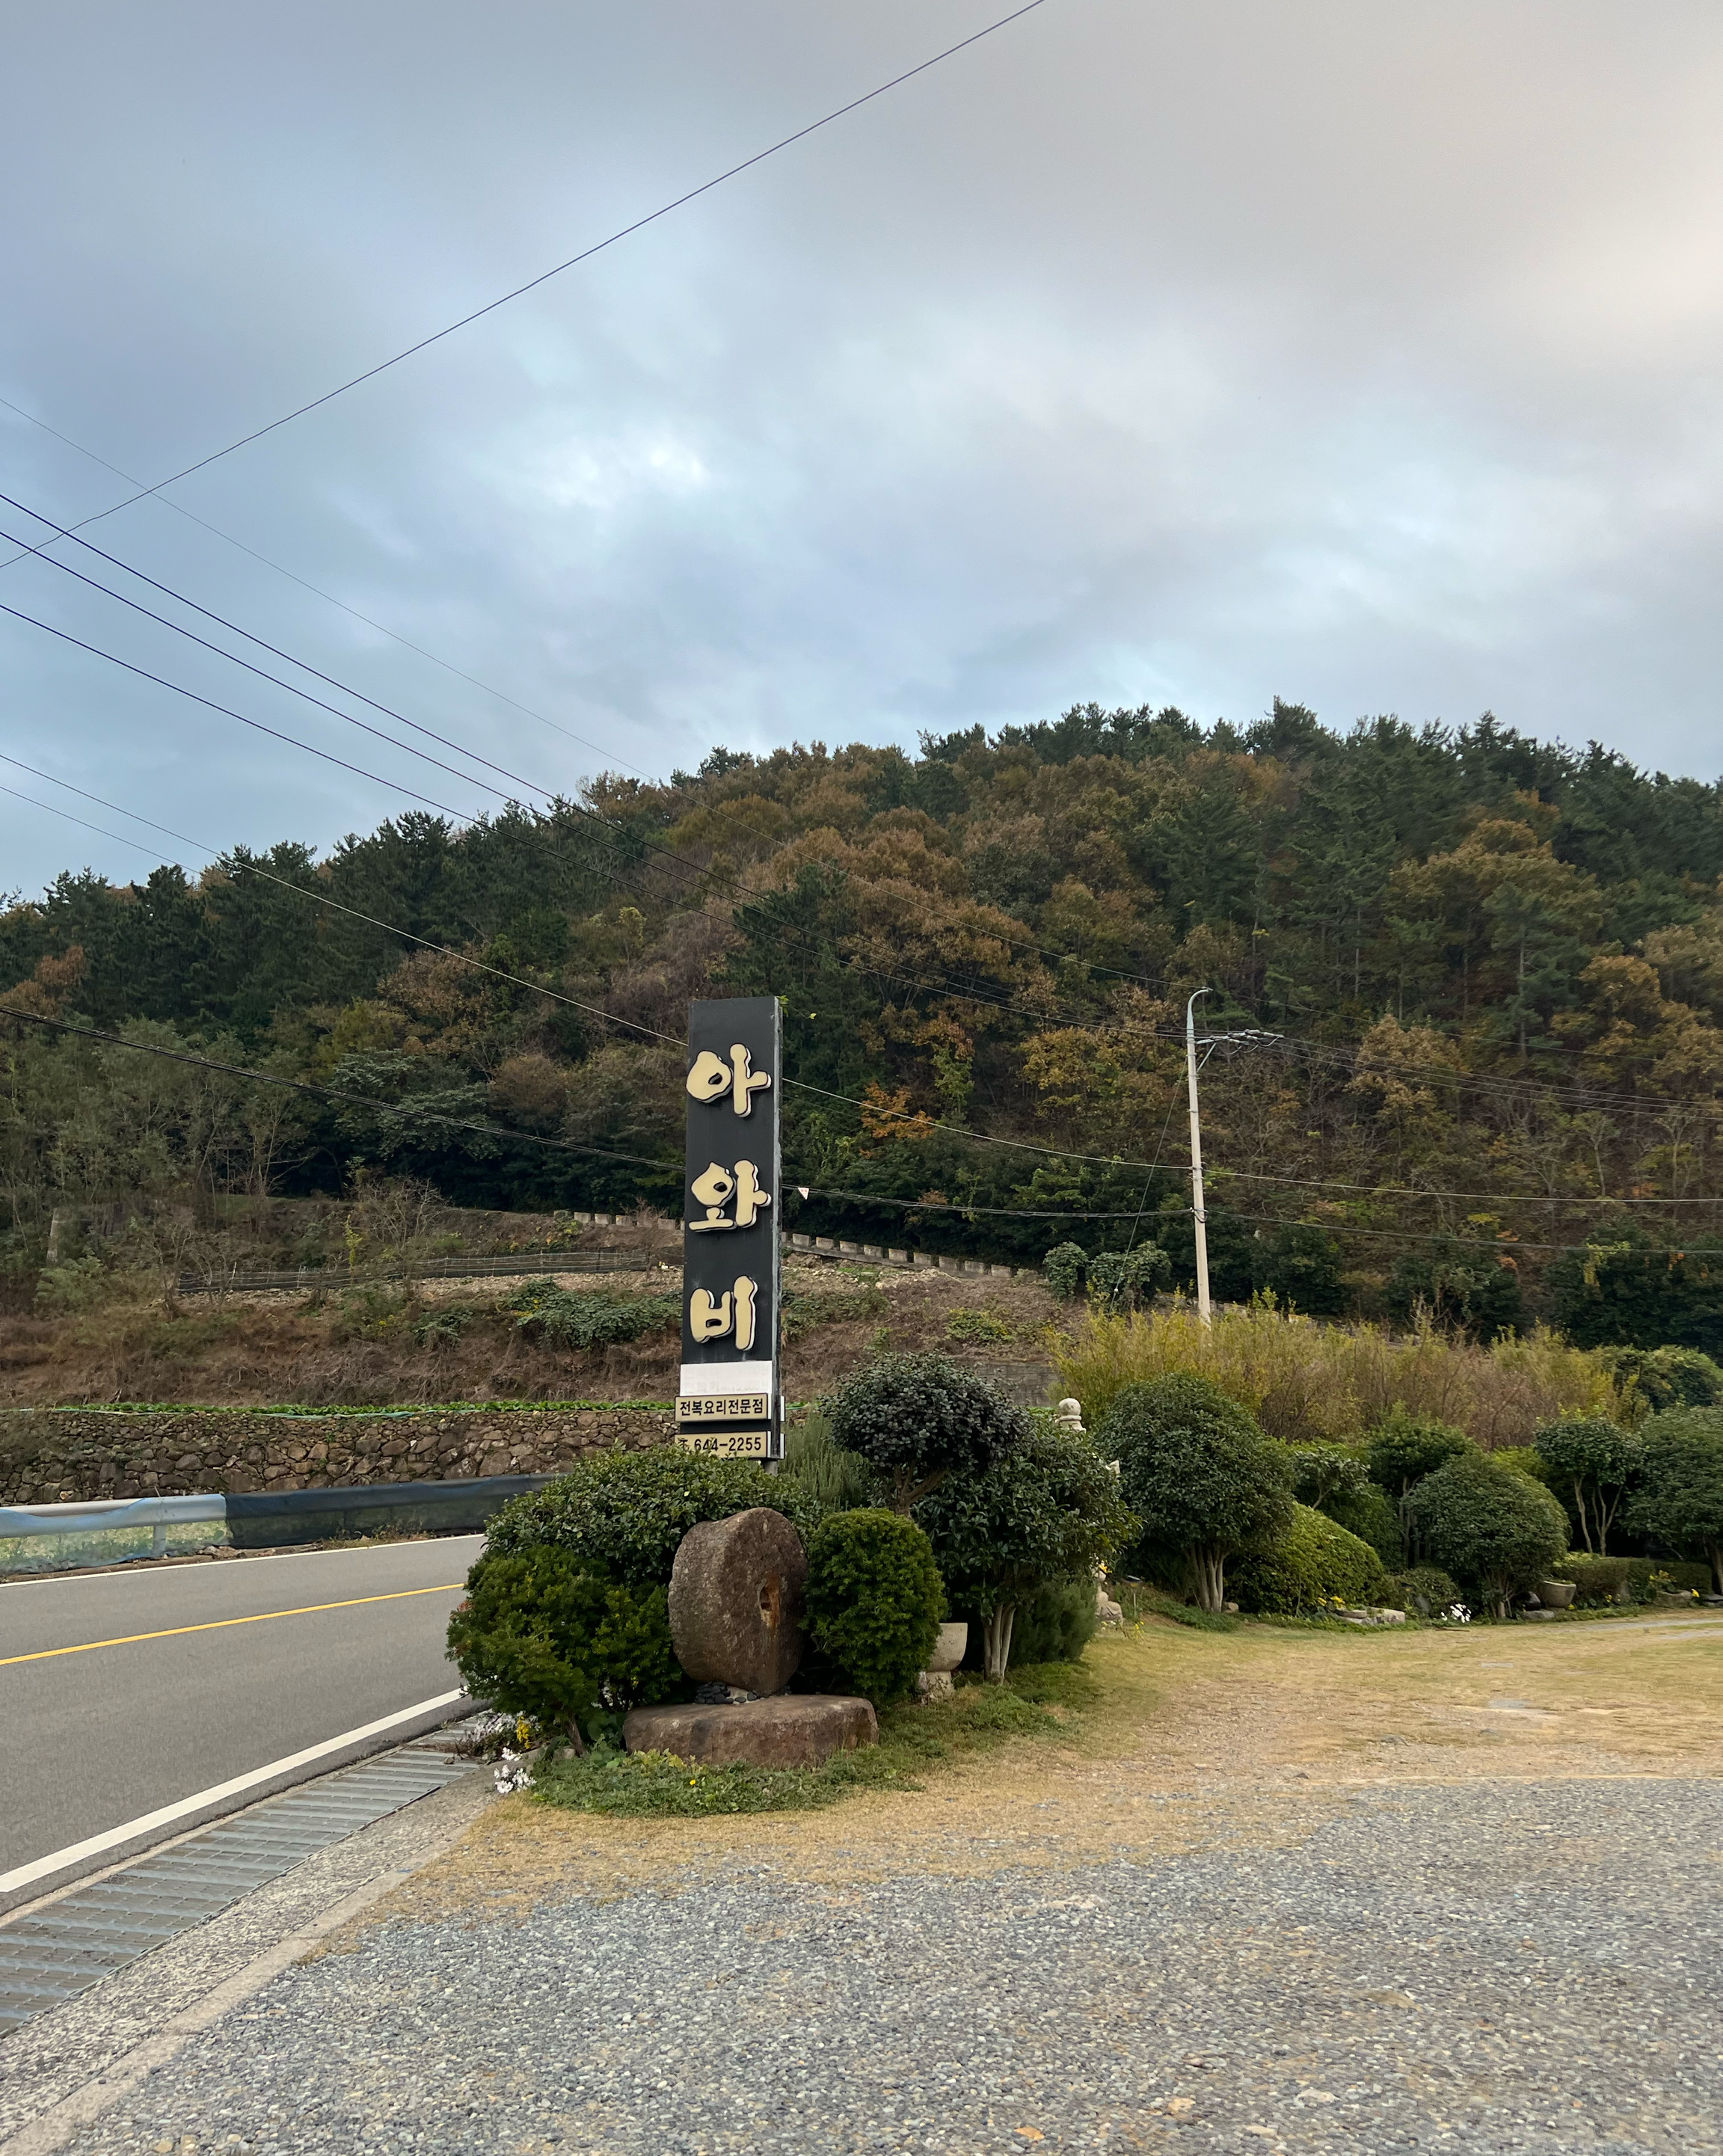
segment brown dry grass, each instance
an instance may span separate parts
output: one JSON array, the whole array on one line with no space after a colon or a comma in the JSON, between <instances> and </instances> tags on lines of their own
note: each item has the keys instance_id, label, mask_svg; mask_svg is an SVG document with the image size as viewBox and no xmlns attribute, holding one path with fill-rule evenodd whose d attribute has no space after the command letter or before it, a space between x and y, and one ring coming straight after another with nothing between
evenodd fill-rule
<instances>
[{"instance_id":1,"label":"brown dry grass","mask_svg":"<svg viewBox=\"0 0 1723 2156\"><path fill-rule=\"evenodd\" d=\"M141 1276L100 1308L60 1319L0 1315L0 1404L14 1407L132 1401L254 1406L290 1402L313 1405L397 1404L488 1399L667 1399L674 1394L679 1346L674 1333L579 1354L551 1350L524 1337L495 1306L520 1280L504 1278L422 1282L410 1310L384 1296L367 1320L364 1297L336 1290L319 1296L280 1291L165 1304L156 1285ZM789 1287L855 1308L792 1340L785 1353L785 1382L791 1398L815 1398L881 1345L898 1351L938 1348L966 1358L1044 1362L1054 1306L1037 1280L971 1281L937 1274L879 1270L877 1309L862 1310L874 1270L810 1262L786 1269ZM661 1295L680 1277L674 1268L627 1274L560 1276L562 1286ZM1011 1339L979 1346L951 1341L946 1328L953 1310L982 1307L1010 1329ZM459 1340L423 1346L413 1338L412 1322L428 1311L454 1305L477 1313Z\"/></svg>"},{"instance_id":2,"label":"brown dry grass","mask_svg":"<svg viewBox=\"0 0 1723 2156\"><path fill-rule=\"evenodd\" d=\"M504 1915L560 1895L608 1897L649 1887L666 1890L726 1866L756 1866L830 1892L881 1875L1059 1869L1113 1856L1144 1857L1200 1847L1295 1844L1360 1791L1403 1785L1715 1774L1723 1766L1723 1617L1352 1635L1250 1626L1222 1635L1154 1621L1090 1648L1102 1702L1079 1727L1054 1739L1023 1740L982 1760L930 1771L920 1792L869 1792L828 1811L686 1820L617 1820L562 1811L515 1797L490 1809L449 1856L409 1882L369 1918Z\"/></svg>"}]
</instances>

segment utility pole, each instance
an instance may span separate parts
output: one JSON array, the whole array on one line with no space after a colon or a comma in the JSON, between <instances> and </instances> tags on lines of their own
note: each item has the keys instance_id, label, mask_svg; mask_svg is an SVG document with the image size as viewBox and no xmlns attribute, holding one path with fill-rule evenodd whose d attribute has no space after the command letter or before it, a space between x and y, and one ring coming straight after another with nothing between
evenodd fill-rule
<instances>
[{"instance_id":1,"label":"utility pole","mask_svg":"<svg viewBox=\"0 0 1723 2156\"><path fill-rule=\"evenodd\" d=\"M1198 1317L1205 1329L1212 1324L1201 1149L1194 1013L1194 1002L1211 992L1206 988L1194 992L1187 1004L1187 1041L1190 1159Z\"/></svg>"}]
</instances>

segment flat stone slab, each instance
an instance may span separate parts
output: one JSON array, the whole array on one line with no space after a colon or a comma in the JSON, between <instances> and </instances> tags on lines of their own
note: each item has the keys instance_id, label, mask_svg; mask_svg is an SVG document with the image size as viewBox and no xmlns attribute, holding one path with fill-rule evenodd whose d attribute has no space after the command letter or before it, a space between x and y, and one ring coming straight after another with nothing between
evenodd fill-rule
<instances>
[{"instance_id":1,"label":"flat stone slab","mask_svg":"<svg viewBox=\"0 0 1723 2156\"><path fill-rule=\"evenodd\" d=\"M877 1721L872 1704L864 1698L817 1694L778 1696L738 1705L673 1705L633 1708L624 1720L623 1744L629 1752L663 1751L701 1764L744 1763L775 1768L818 1767L838 1752L877 1743Z\"/></svg>"}]
</instances>

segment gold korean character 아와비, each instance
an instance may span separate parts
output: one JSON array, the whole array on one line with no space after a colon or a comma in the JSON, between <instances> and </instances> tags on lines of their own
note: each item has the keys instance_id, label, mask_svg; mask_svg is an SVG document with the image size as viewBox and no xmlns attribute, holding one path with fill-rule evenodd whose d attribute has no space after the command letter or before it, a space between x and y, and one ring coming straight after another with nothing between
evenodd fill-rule
<instances>
[{"instance_id":1,"label":"gold korean character \uc544\uc640\ube44","mask_svg":"<svg viewBox=\"0 0 1723 2156\"><path fill-rule=\"evenodd\" d=\"M770 1087L772 1082L770 1074L752 1071L750 1052L741 1043L732 1044L727 1062L711 1050L701 1050L689 1071L685 1089L695 1101L714 1103L729 1092L736 1114L745 1116L751 1113L753 1093Z\"/></svg>"},{"instance_id":2,"label":"gold korean character \uc544\uc640\ube44","mask_svg":"<svg viewBox=\"0 0 1723 2156\"><path fill-rule=\"evenodd\" d=\"M701 1342L732 1335L737 1349L746 1351L754 1345L756 1327L757 1282L742 1276L736 1280L732 1290L715 1296L705 1288L694 1290L689 1303L689 1330L691 1338Z\"/></svg>"},{"instance_id":3,"label":"gold korean character \uc544\uc640\ube44","mask_svg":"<svg viewBox=\"0 0 1723 2156\"><path fill-rule=\"evenodd\" d=\"M704 1218L691 1219L686 1223L691 1231L700 1232L752 1227L762 1212L772 1203L772 1196L760 1188L758 1167L750 1161L735 1163L733 1173L715 1162L690 1184L691 1195L704 1210ZM735 1201L735 1218L726 1218L723 1209L733 1195Z\"/></svg>"}]
</instances>

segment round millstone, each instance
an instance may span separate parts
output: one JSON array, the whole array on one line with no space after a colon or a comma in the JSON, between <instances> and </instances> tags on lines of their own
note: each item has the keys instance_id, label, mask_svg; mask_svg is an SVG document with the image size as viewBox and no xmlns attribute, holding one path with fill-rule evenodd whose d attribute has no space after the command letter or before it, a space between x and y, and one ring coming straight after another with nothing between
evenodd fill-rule
<instances>
[{"instance_id":1,"label":"round millstone","mask_svg":"<svg viewBox=\"0 0 1723 2156\"><path fill-rule=\"evenodd\" d=\"M699 1523L684 1537L675 1553L669 1594L669 1612L675 1656L689 1676L765 1697L782 1693L799 1666L804 1648L802 1620L807 1573L807 1558L797 1532L782 1515L767 1508L754 1508L723 1520Z\"/></svg>"}]
</instances>

